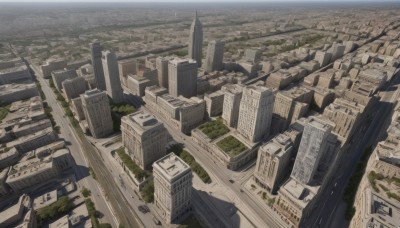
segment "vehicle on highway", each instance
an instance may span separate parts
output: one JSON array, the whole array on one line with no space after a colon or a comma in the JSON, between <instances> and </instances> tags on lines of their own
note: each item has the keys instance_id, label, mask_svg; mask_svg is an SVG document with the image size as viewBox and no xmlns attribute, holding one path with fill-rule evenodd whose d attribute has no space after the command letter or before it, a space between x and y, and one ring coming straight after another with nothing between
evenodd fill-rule
<instances>
[{"instance_id":1,"label":"vehicle on highway","mask_svg":"<svg viewBox=\"0 0 400 228\"><path fill-rule=\"evenodd\" d=\"M234 180L230 179L229 180L230 183L234 183Z\"/></svg>"},{"instance_id":2,"label":"vehicle on highway","mask_svg":"<svg viewBox=\"0 0 400 228\"><path fill-rule=\"evenodd\" d=\"M240 189L240 192L243 193L244 192L243 189Z\"/></svg>"}]
</instances>

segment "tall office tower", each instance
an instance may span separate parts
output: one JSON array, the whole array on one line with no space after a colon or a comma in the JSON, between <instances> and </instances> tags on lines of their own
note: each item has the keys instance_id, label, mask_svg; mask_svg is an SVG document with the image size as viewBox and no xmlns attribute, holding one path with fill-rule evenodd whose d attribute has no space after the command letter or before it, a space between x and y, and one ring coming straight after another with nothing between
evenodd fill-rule
<instances>
[{"instance_id":1,"label":"tall office tower","mask_svg":"<svg viewBox=\"0 0 400 228\"><path fill-rule=\"evenodd\" d=\"M230 84L232 85L227 85L223 86L221 90L224 92L223 110L222 115L223 120L226 125L230 127L235 128L237 127L237 125L239 114L240 103L242 98L243 88L243 87L237 84Z\"/></svg>"},{"instance_id":2,"label":"tall office tower","mask_svg":"<svg viewBox=\"0 0 400 228\"><path fill-rule=\"evenodd\" d=\"M294 151L294 146L291 140L286 134L281 134L276 137L267 143L263 145L259 148L258 153L256 167L254 173L254 179L258 185L262 186L265 189L272 193L275 193L279 185L282 181L289 171L289 166L293 151Z\"/></svg>"},{"instance_id":3,"label":"tall office tower","mask_svg":"<svg viewBox=\"0 0 400 228\"><path fill-rule=\"evenodd\" d=\"M103 51L102 54L102 62L104 73L107 93L114 103L121 103L123 100L123 92L119 75L118 63L117 58L115 54L109 51Z\"/></svg>"},{"instance_id":4,"label":"tall office tower","mask_svg":"<svg viewBox=\"0 0 400 228\"><path fill-rule=\"evenodd\" d=\"M181 95L187 98L189 98L197 95L197 76L198 70L196 61L189 59L174 59L169 62L168 69L168 74L169 80L168 84L169 90L170 95L177 97Z\"/></svg>"},{"instance_id":5,"label":"tall office tower","mask_svg":"<svg viewBox=\"0 0 400 228\"><path fill-rule=\"evenodd\" d=\"M201 23L198 18L197 14L197 10L196 13L190 29L189 48L189 58L196 60L198 67L201 67L202 63L202 54L203 36L203 32Z\"/></svg>"},{"instance_id":6,"label":"tall office tower","mask_svg":"<svg viewBox=\"0 0 400 228\"><path fill-rule=\"evenodd\" d=\"M122 117L121 123L122 141L124 146L127 150L127 152L135 162L137 164L143 169L150 169L152 164L157 160L164 156L166 152L167 136L167 132L162 123L158 122L155 117L145 112L141 111Z\"/></svg>"},{"instance_id":7,"label":"tall office tower","mask_svg":"<svg viewBox=\"0 0 400 228\"><path fill-rule=\"evenodd\" d=\"M212 40L208 45L207 51L206 62L205 71L210 72L218 70L218 71L223 69L223 62L224 46L224 42L216 40Z\"/></svg>"},{"instance_id":8,"label":"tall office tower","mask_svg":"<svg viewBox=\"0 0 400 228\"><path fill-rule=\"evenodd\" d=\"M245 138L252 142L257 142L264 137L269 135L271 126L272 115L274 102L274 96L273 92L269 89L263 86L248 86L243 88L243 92L242 99L240 105L237 131Z\"/></svg>"},{"instance_id":9,"label":"tall office tower","mask_svg":"<svg viewBox=\"0 0 400 228\"><path fill-rule=\"evenodd\" d=\"M315 172L316 172L321 160L328 148L328 144L329 136L331 135L332 125L331 123L317 118L311 118L308 124L305 126L297 155L294 166L291 176L298 181L304 184L309 184L313 181Z\"/></svg>"},{"instance_id":10,"label":"tall office tower","mask_svg":"<svg viewBox=\"0 0 400 228\"><path fill-rule=\"evenodd\" d=\"M107 136L113 132L113 124L109 102L106 92L97 89L89 90L85 92L85 93L81 95L82 105L83 111L89 127L91 133L94 138L101 138Z\"/></svg>"},{"instance_id":11,"label":"tall office tower","mask_svg":"<svg viewBox=\"0 0 400 228\"><path fill-rule=\"evenodd\" d=\"M176 224L181 222L191 214L192 209L191 205L192 191L192 172L190 166L187 164L180 158L173 153L171 153L153 163L154 189L154 197L155 205L161 210L161 215L166 222L167 223L172 223Z\"/></svg>"},{"instance_id":12,"label":"tall office tower","mask_svg":"<svg viewBox=\"0 0 400 228\"><path fill-rule=\"evenodd\" d=\"M156 59L156 67L158 75L158 82L159 86L164 88L168 88L168 68L169 58L159 57L157 58Z\"/></svg>"},{"instance_id":13,"label":"tall office tower","mask_svg":"<svg viewBox=\"0 0 400 228\"><path fill-rule=\"evenodd\" d=\"M106 90L106 87L104 73L102 63L102 47L99 43L95 42L90 44L91 54L91 59L94 73L96 81L97 87L98 89L102 90Z\"/></svg>"}]
</instances>

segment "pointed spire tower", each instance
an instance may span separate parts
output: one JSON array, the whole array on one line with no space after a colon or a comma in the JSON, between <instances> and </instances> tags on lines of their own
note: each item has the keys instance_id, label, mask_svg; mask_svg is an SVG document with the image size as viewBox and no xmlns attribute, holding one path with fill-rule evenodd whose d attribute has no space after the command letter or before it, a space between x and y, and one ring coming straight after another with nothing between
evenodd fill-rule
<instances>
[{"instance_id":1,"label":"pointed spire tower","mask_svg":"<svg viewBox=\"0 0 400 228\"><path fill-rule=\"evenodd\" d=\"M189 47L188 54L189 52L189 58L193 59L197 61L198 67L201 67L202 63L202 54L203 36L203 32L201 23L198 18L197 11L198 10L196 10L194 19L191 26L190 30Z\"/></svg>"}]
</instances>

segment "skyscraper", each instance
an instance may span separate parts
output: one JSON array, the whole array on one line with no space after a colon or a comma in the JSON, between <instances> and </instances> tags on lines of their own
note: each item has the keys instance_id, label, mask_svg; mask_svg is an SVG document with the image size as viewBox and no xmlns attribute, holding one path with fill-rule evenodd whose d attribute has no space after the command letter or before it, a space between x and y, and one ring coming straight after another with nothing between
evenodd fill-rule
<instances>
[{"instance_id":1,"label":"skyscraper","mask_svg":"<svg viewBox=\"0 0 400 228\"><path fill-rule=\"evenodd\" d=\"M85 92L85 93L81 95L82 105L83 111L89 127L90 132L94 138L101 138L107 136L113 132L113 124L109 102L106 92L97 89L89 90Z\"/></svg>"},{"instance_id":2,"label":"skyscraper","mask_svg":"<svg viewBox=\"0 0 400 228\"><path fill-rule=\"evenodd\" d=\"M263 86L248 86L243 89L242 101L241 101L239 111L238 125L237 130L243 137L252 142L257 142L270 133L271 124L274 101L274 96L273 92L269 89Z\"/></svg>"},{"instance_id":3,"label":"skyscraper","mask_svg":"<svg viewBox=\"0 0 400 228\"><path fill-rule=\"evenodd\" d=\"M168 223L180 223L190 215L192 210L191 202L192 194L192 172L190 166L187 164L180 158L173 153L171 153L153 163L154 187L154 198L155 204L160 210L161 217Z\"/></svg>"},{"instance_id":4,"label":"skyscraper","mask_svg":"<svg viewBox=\"0 0 400 228\"><path fill-rule=\"evenodd\" d=\"M169 62L168 69L168 74L169 80L168 84L169 90L170 95L177 97L181 95L187 98L189 98L197 95L197 75L198 71L196 61L189 59L174 59Z\"/></svg>"},{"instance_id":5,"label":"skyscraper","mask_svg":"<svg viewBox=\"0 0 400 228\"><path fill-rule=\"evenodd\" d=\"M112 100L116 103L121 103L123 100L123 92L119 75L119 71L117 59L116 54L109 51L103 51L102 54L102 62L107 93Z\"/></svg>"},{"instance_id":6,"label":"skyscraper","mask_svg":"<svg viewBox=\"0 0 400 228\"><path fill-rule=\"evenodd\" d=\"M106 90L106 86L105 81L103 68L102 63L102 50L103 50L100 44L96 42L90 44L91 54L91 59L94 73L96 81L97 87L98 89L102 90Z\"/></svg>"},{"instance_id":7,"label":"skyscraper","mask_svg":"<svg viewBox=\"0 0 400 228\"><path fill-rule=\"evenodd\" d=\"M210 72L223 69L223 62L224 42L217 40L212 40L208 45L207 51L206 62L205 71Z\"/></svg>"},{"instance_id":8,"label":"skyscraper","mask_svg":"<svg viewBox=\"0 0 400 228\"><path fill-rule=\"evenodd\" d=\"M319 165L320 161L325 154L327 150L329 137L331 134L332 127L331 123L322 120L317 118L311 118L311 119L304 129L297 156L295 162L293 170L291 176L298 181L304 184L310 184L314 178L314 175Z\"/></svg>"},{"instance_id":9,"label":"skyscraper","mask_svg":"<svg viewBox=\"0 0 400 228\"><path fill-rule=\"evenodd\" d=\"M150 169L152 164L157 160L164 156L166 152L167 136L167 131L162 123L158 122L155 117L145 112L141 111L122 117L121 122L122 142L128 153L136 163L143 169Z\"/></svg>"},{"instance_id":10,"label":"skyscraper","mask_svg":"<svg viewBox=\"0 0 400 228\"><path fill-rule=\"evenodd\" d=\"M197 10L196 13L190 29L189 48L189 58L196 60L198 67L201 67L202 63L202 54L203 36L203 32L201 23L198 18L197 14Z\"/></svg>"},{"instance_id":11,"label":"skyscraper","mask_svg":"<svg viewBox=\"0 0 400 228\"><path fill-rule=\"evenodd\" d=\"M164 57L157 57L156 62L156 67L158 75L158 83L160 87L168 88L168 65L169 59Z\"/></svg>"}]
</instances>

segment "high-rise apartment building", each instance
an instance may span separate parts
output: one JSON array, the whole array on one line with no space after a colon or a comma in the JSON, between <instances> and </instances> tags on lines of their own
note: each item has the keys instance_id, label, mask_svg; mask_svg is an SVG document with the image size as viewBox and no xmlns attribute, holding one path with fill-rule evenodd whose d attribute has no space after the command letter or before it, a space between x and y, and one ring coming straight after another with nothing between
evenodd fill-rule
<instances>
[{"instance_id":1,"label":"high-rise apartment building","mask_svg":"<svg viewBox=\"0 0 400 228\"><path fill-rule=\"evenodd\" d=\"M90 44L91 54L91 60L93 68L94 75L96 80L97 88L104 91L106 88L104 73L102 63L102 51L103 51L102 47L99 43L95 42Z\"/></svg>"},{"instance_id":2,"label":"high-rise apartment building","mask_svg":"<svg viewBox=\"0 0 400 228\"><path fill-rule=\"evenodd\" d=\"M242 86L235 84L231 84L233 85L227 85L223 86L221 90L224 92L224 96L223 107L222 116L224 123L230 127L236 128L238 120L239 114L240 103L242 98L243 88Z\"/></svg>"},{"instance_id":3,"label":"high-rise apartment building","mask_svg":"<svg viewBox=\"0 0 400 228\"><path fill-rule=\"evenodd\" d=\"M274 102L274 96L273 92L269 89L265 87L261 86L248 86L243 88L243 92L242 99L240 104L237 130L243 137L252 142L257 142L264 137L269 135L271 126L272 115Z\"/></svg>"},{"instance_id":4,"label":"high-rise apartment building","mask_svg":"<svg viewBox=\"0 0 400 228\"><path fill-rule=\"evenodd\" d=\"M169 80L168 84L169 90L170 95L177 97L181 95L187 98L189 98L197 95L197 75L198 71L196 62L194 60L186 59L174 59L169 62L168 69L168 74Z\"/></svg>"},{"instance_id":5,"label":"high-rise apartment building","mask_svg":"<svg viewBox=\"0 0 400 228\"><path fill-rule=\"evenodd\" d=\"M190 215L192 210L191 202L192 194L192 172L190 166L187 164L180 158L173 153L171 153L153 163L154 187L154 197L155 205L160 209L162 218L168 223L180 223Z\"/></svg>"},{"instance_id":6,"label":"high-rise apartment building","mask_svg":"<svg viewBox=\"0 0 400 228\"><path fill-rule=\"evenodd\" d=\"M108 96L112 99L114 103L121 103L123 100L123 92L119 75L119 71L117 58L115 54L109 51L103 51L102 54L102 62L105 80L106 85L106 89Z\"/></svg>"},{"instance_id":7,"label":"high-rise apartment building","mask_svg":"<svg viewBox=\"0 0 400 228\"><path fill-rule=\"evenodd\" d=\"M162 123L158 122L155 117L145 112L141 111L122 117L121 123L122 141L124 146L127 150L127 152L135 162L137 164L143 169L149 169L154 162L164 156L166 152L167 136L167 131Z\"/></svg>"},{"instance_id":8,"label":"high-rise apartment building","mask_svg":"<svg viewBox=\"0 0 400 228\"><path fill-rule=\"evenodd\" d=\"M164 57L157 57L156 62L156 67L158 75L158 82L159 86L164 88L168 88L168 67L169 59Z\"/></svg>"},{"instance_id":9,"label":"high-rise apartment building","mask_svg":"<svg viewBox=\"0 0 400 228\"><path fill-rule=\"evenodd\" d=\"M190 29L189 48L189 58L193 59L197 62L197 66L201 68L202 62L202 54L203 36L203 32L201 23L198 18L197 14L197 10L196 13Z\"/></svg>"},{"instance_id":10,"label":"high-rise apartment building","mask_svg":"<svg viewBox=\"0 0 400 228\"><path fill-rule=\"evenodd\" d=\"M291 177L304 184L310 184L313 180L316 172L321 160L328 148L328 142L331 131L333 127L331 123L318 118L311 118L307 125L305 126L297 155Z\"/></svg>"},{"instance_id":11,"label":"high-rise apartment building","mask_svg":"<svg viewBox=\"0 0 400 228\"><path fill-rule=\"evenodd\" d=\"M224 42L218 40L214 40L209 42L207 50L206 63L205 69L207 72L218 71L223 69L223 62L224 46Z\"/></svg>"},{"instance_id":12,"label":"high-rise apartment building","mask_svg":"<svg viewBox=\"0 0 400 228\"><path fill-rule=\"evenodd\" d=\"M101 138L107 136L113 132L113 124L109 102L106 92L97 89L89 90L85 92L85 93L81 95L82 105L83 111L89 127L90 132L94 138Z\"/></svg>"},{"instance_id":13,"label":"high-rise apartment building","mask_svg":"<svg viewBox=\"0 0 400 228\"><path fill-rule=\"evenodd\" d=\"M286 134L281 134L276 137L267 143L261 146L258 151L257 161L255 170L254 175L256 183L271 192L275 193L279 185L282 181L285 176L288 172L290 160L294 151L294 146L291 140Z\"/></svg>"}]
</instances>

